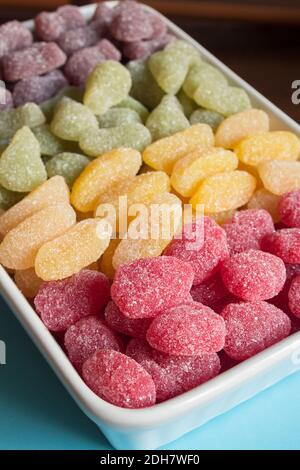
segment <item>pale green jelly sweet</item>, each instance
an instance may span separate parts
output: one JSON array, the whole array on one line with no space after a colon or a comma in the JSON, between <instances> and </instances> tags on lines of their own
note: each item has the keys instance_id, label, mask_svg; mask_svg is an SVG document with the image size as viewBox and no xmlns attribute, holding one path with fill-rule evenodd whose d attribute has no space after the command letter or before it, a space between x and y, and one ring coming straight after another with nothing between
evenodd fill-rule
<instances>
[{"instance_id":1,"label":"pale green jelly sweet","mask_svg":"<svg viewBox=\"0 0 300 470\"><path fill-rule=\"evenodd\" d=\"M160 104L154 109L146 121L146 125L150 132L152 136L152 140L155 141L168 136L172 135L177 132L181 131L190 127L189 121L186 117L180 104L180 103L176 97L172 95L166 95L162 100Z\"/></svg>"},{"instance_id":2,"label":"pale green jelly sweet","mask_svg":"<svg viewBox=\"0 0 300 470\"><path fill-rule=\"evenodd\" d=\"M69 86L64 88L57 94L53 97L39 105L47 119L47 122L50 122L52 120L54 113L56 107L62 98L67 97L75 101L82 102L83 98L83 91L81 88L73 86Z\"/></svg>"},{"instance_id":3,"label":"pale green jelly sweet","mask_svg":"<svg viewBox=\"0 0 300 470\"><path fill-rule=\"evenodd\" d=\"M132 148L142 152L152 141L150 132L144 125L137 123L134 124L128 124L113 128L107 129L101 129L97 131L93 130L88 131L84 134L82 136L79 143L80 147L85 154L91 157L97 157L113 149L122 147L125 148Z\"/></svg>"},{"instance_id":4,"label":"pale green jelly sweet","mask_svg":"<svg viewBox=\"0 0 300 470\"><path fill-rule=\"evenodd\" d=\"M52 133L49 125L45 124L44 125L36 127L32 130L40 145L41 154L44 156L53 156L64 151L65 149L65 142L61 139L56 136Z\"/></svg>"},{"instance_id":5,"label":"pale green jelly sweet","mask_svg":"<svg viewBox=\"0 0 300 470\"><path fill-rule=\"evenodd\" d=\"M97 115L101 115L107 112L112 107L117 105L128 96L132 83L130 74L126 67L119 63L111 60L109 60L97 65L89 76L86 83L86 87L83 99L83 103L90 108L93 113Z\"/></svg>"},{"instance_id":6,"label":"pale green jelly sweet","mask_svg":"<svg viewBox=\"0 0 300 470\"><path fill-rule=\"evenodd\" d=\"M5 210L7 210L21 200L26 194L24 193L16 192L8 190L2 186L0 184L0 209Z\"/></svg>"},{"instance_id":7,"label":"pale green jelly sweet","mask_svg":"<svg viewBox=\"0 0 300 470\"><path fill-rule=\"evenodd\" d=\"M140 117L142 122L145 123L149 115L149 112L147 108L140 102L130 96L129 96L123 100L118 104L118 108L123 108L130 109L136 112Z\"/></svg>"},{"instance_id":8,"label":"pale green jelly sweet","mask_svg":"<svg viewBox=\"0 0 300 470\"><path fill-rule=\"evenodd\" d=\"M138 113L131 109L115 107L110 109L104 114L98 117L99 128L106 128L117 127L125 124L136 123L143 123Z\"/></svg>"},{"instance_id":9,"label":"pale green jelly sweet","mask_svg":"<svg viewBox=\"0 0 300 470\"><path fill-rule=\"evenodd\" d=\"M207 124L215 131L223 120L224 120L224 116L214 111L207 110L203 109L197 109L192 113L190 117L190 121L191 125L198 124L200 123Z\"/></svg>"},{"instance_id":10,"label":"pale green jelly sweet","mask_svg":"<svg viewBox=\"0 0 300 470\"><path fill-rule=\"evenodd\" d=\"M20 107L0 112L0 139L3 140L12 138L17 131L24 126L31 128L38 126L46 122L45 116L40 108L37 104L33 103L27 103Z\"/></svg>"},{"instance_id":11,"label":"pale green jelly sweet","mask_svg":"<svg viewBox=\"0 0 300 470\"><path fill-rule=\"evenodd\" d=\"M200 85L194 95L194 99L199 105L203 107L221 114L226 117L231 115L251 108L251 102L246 92L242 88L221 85L213 89L206 87Z\"/></svg>"},{"instance_id":12,"label":"pale green jelly sweet","mask_svg":"<svg viewBox=\"0 0 300 470\"><path fill-rule=\"evenodd\" d=\"M127 67L131 75L132 82L132 86L130 91L130 95L135 99L140 102L149 109L152 110L158 105L165 94L163 90L159 87L144 61L140 60L135 60L137 61L132 61L127 64Z\"/></svg>"},{"instance_id":13,"label":"pale green jelly sweet","mask_svg":"<svg viewBox=\"0 0 300 470\"><path fill-rule=\"evenodd\" d=\"M9 145L0 157L0 184L5 188L11 191L22 192L28 192L33 190L47 179L47 175L45 167L41 158L40 147L39 143L29 127L24 126L24 127L17 131Z\"/></svg>"},{"instance_id":14,"label":"pale green jelly sweet","mask_svg":"<svg viewBox=\"0 0 300 470\"><path fill-rule=\"evenodd\" d=\"M178 99L183 109L185 115L186 115L189 119L192 114L198 107L194 100L188 96L186 94L183 90L182 88L177 95L177 99Z\"/></svg>"},{"instance_id":15,"label":"pale green jelly sweet","mask_svg":"<svg viewBox=\"0 0 300 470\"><path fill-rule=\"evenodd\" d=\"M198 88L205 88L211 92L217 87L221 85L227 86L227 80L225 76L218 69L211 65L204 62L192 65L186 77L185 81L183 85L183 89L187 96L188 96L194 100L194 95Z\"/></svg>"},{"instance_id":16,"label":"pale green jelly sweet","mask_svg":"<svg viewBox=\"0 0 300 470\"><path fill-rule=\"evenodd\" d=\"M57 106L51 124L51 132L58 137L65 140L79 142L81 135L92 129L98 130L98 122L96 117L88 107L80 103L68 98L63 98Z\"/></svg>"},{"instance_id":17,"label":"pale green jelly sweet","mask_svg":"<svg viewBox=\"0 0 300 470\"><path fill-rule=\"evenodd\" d=\"M51 158L46 164L46 168L48 177L50 178L56 175L64 176L65 180L69 187L73 187L72 186L74 182L86 166L90 163L90 159L83 155L75 153L63 152Z\"/></svg>"}]
</instances>

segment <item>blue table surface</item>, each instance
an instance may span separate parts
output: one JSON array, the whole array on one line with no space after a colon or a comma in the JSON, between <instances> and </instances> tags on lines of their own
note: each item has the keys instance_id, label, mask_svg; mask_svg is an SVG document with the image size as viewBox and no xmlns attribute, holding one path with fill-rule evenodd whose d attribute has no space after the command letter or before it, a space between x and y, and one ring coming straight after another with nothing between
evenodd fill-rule
<instances>
[{"instance_id":1,"label":"blue table surface","mask_svg":"<svg viewBox=\"0 0 300 470\"><path fill-rule=\"evenodd\" d=\"M111 446L95 425L85 416L73 401L4 302L0 298L0 339L6 343L7 352L6 365L0 365L0 449L78 449L111 450ZM300 402L299 398L300 384L300 373L297 373L243 404L196 430L162 448L167 450L238 449L287 449L300 450Z\"/></svg>"}]
</instances>

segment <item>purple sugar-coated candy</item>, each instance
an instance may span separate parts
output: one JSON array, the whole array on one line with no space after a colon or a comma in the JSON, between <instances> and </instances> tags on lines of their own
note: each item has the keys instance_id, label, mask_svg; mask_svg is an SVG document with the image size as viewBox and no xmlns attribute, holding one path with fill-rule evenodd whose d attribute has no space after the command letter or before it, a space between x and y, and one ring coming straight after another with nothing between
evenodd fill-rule
<instances>
[{"instance_id":1,"label":"purple sugar-coated candy","mask_svg":"<svg viewBox=\"0 0 300 470\"><path fill-rule=\"evenodd\" d=\"M28 28L18 21L14 20L6 23L0 26L0 58L9 53L10 52L28 47L32 44L33 40L32 34Z\"/></svg>"},{"instance_id":2,"label":"purple sugar-coated candy","mask_svg":"<svg viewBox=\"0 0 300 470\"><path fill-rule=\"evenodd\" d=\"M175 39L174 36L167 34L167 35L153 39L133 42L129 43L125 43L123 48L123 52L126 57L131 60L136 60L145 59L155 52L164 48L172 41Z\"/></svg>"},{"instance_id":3,"label":"purple sugar-coated candy","mask_svg":"<svg viewBox=\"0 0 300 470\"><path fill-rule=\"evenodd\" d=\"M112 42L106 39L102 39L97 45L98 50L103 54L106 60L110 60L119 61L121 60L121 52L116 48Z\"/></svg>"},{"instance_id":4,"label":"purple sugar-coated candy","mask_svg":"<svg viewBox=\"0 0 300 470\"><path fill-rule=\"evenodd\" d=\"M0 111L2 111L13 108L14 104L13 99L13 97L10 91L2 88L1 86L0 91Z\"/></svg>"},{"instance_id":5,"label":"purple sugar-coated candy","mask_svg":"<svg viewBox=\"0 0 300 470\"><path fill-rule=\"evenodd\" d=\"M20 51L16 51L2 58L3 76L6 81L13 82L37 75L42 75L63 65L66 60L66 54L58 47L56 43L50 42L49 43L41 42L40 43L36 43L32 46Z\"/></svg>"},{"instance_id":6,"label":"purple sugar-coated candy","mask_svg":"<svg viewBox=\"0 0 300 470\"><path fill-rule=\"evenodd\" d=\"M83 26L86 24L85 20L80 11L78 7L70 5L66 5L58 8L56 12L42 12L36 16L35 21L35 30L38 38L44 41L55 41L65 32L69 30L78 28Z\"/></svg>"},{"instance_id":7,"label":"purple sugar-coated candy","mask_svg":"<svg viewBox=\"0 0 300 470\"><path fill-rule=\"evenodd\" d=\"M99 27L102 26L105 30L110 25L113 19L116 15L118 11L119 7L119 6L116 8L112 8L108 7L105 3L102 3L98 4L92 19L91 23L99 25Z\"/></svg>"},{"instance_id":8,"label":"purple sugar-coated candy","mask_svg":"<svg viewBox=\"0 0 300 470\"><path fill-rule=\"evenodd\" d=\"M68 81L64 75L60 70L54 70L49 73L45 75L41 76L37 76L31 77L26 78L17 82L14 88L13 93L14 102L15 106L21 106L27 102L34 102L38 104L49 99L60 91L60 90L68 85Z\"/></svg>"},{"instance_id":9,"label":"purple sugar-coated candy","mask_svg":"<svg viewBox=\"0 0 300 470\"><path fill-rule=\"evenodd\" d=\"M148 18L150 21L153 29L152 38L155 39L161 38L167 35L168 28L165 22L158 14L154 13L148 13Z\"/></svg>"},{"instance_id":10,"label":"purple sugar-coated candy","mask_svg":"<svg viewBox=\"0 0 300 470\"><path fill-rule=\"evenodd\" d=\"M140 5L132 1L124 1L120 6L111 24L110 29L112 35L115 39L126 42L133 42L153 37L154 30L150 16Z\"/></svg>"},{"instance_id":11,"label":"purple sugar-coated candy","mask_svg":"<svg viewBox=\"0 0 300 470\"><path fill-rule=\"evenodd\" d=\"M61 35L58 41L58 44L63 51L68 55L70 55L79 50L83 48L89 47L97 43L100 38L98 33L96 29L88 26L83 27L67 31Z\"/></svg>"}]
</instances>

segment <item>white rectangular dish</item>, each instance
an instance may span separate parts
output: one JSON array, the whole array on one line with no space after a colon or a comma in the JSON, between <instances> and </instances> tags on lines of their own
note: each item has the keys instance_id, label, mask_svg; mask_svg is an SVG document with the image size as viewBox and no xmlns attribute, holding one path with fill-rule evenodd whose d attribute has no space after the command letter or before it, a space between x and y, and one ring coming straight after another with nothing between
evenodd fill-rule
<instances>
[{"instance_id":1,"label":"white rectangular dish","mask_svg":"<svg viewBox=\"0 0 300 470\"><path fill-rule=\"evenodd\" d=\"M154 449L167 443L200 426L218 415L222 414L287 376L300 369L300 332L293 335L261 353L204 384L178 397L150 408L137 410L122 409L109 404L98 397L87 387L75 370L64 353L5 270L0 265L0 288L1 294L62 382L84 413L92 419L116 449ZM231 83L244 88L248 93L254 106L266 110L270 115L273 129L289 129L300 136L300 126L241 79L205 49L172 23L164 18L172 32L195 46L206 60L219 68L227 77ZM95 5L88 5L81 9L86 18L92 17ZM112 7L119 2L108 2ZM25 24L32 28L32 21Z\"/></svg>"}]
</instances>

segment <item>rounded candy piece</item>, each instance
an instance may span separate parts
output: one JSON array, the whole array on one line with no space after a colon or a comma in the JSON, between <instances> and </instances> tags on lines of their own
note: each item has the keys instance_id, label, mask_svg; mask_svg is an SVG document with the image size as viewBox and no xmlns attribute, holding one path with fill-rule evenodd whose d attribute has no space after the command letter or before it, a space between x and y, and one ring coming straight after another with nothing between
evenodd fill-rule
<instances>
[{"instance_id":1,"label":"rounded candy piece","mask_svg":"<svg viewBox=\"0 0 300 470\"><path fill-rule=\"evenodd\" d=\"M224 350L228 356L235 360L242 361L251 357L283 339L289 335L291 327L291 322L287 315L281 310L265 301L250 303L240 303L230 304L223 309L222 313L225 323L227 332Z\"/></svg>"},{"instance_id":2,"label":"rounded candy piece","mask_svg":"<svg viewBox=\"0 0 300 470\"><path fill-rule=\"evenodd\" d=\"M0 113L0 139L9 139L14 136L15 133L24 126L30 127L31 129L35 127L45 123L46 119L42 111L38 105L34 103L28 103L15 109L9 109Z\"/></svg>"},{"instance_id":3,"label":"rounded candy piece","mask_svg":"<svg viewBox=\"0 0 300 470\"><path fill-rule=\"evenodd\" d=\"M73 365L79 370L81 370L83 363L98 350L109 350L121 351L121 342L119 337L107 326L104 323L98 315L90 315L82 318L68 328L64 336L64 345L67 351L68 356Z\"/></svg>"},{"instance_id":4,"label":"rounded candy piece","mask_svg":"<svg viewBox=\"0 0 300 470\"><path fill-rule=\"evenodd\" d=\"M181 356L196 356L203 353L212 353L220 351L224 346L226 333L224 319L208 307L194 302L189 304L176 306L165 310L153 320L147 332L146 338L149 344L154 348L165 353Z\"/></svg>"},{"instance_id":5,"label":"rounded candy piece","mask_svg":"<svg viewBox=\"0 0 300 470\"><path fill-rule=\"evenodd\" d=\"M110 26L110 32L115 39L126 42L132 42L144 39L151 38L154 32L150 15L138 3L131 1L124 1L117 9Z\"/></svg>"},{"instance_id":6,"label":"rounded candy piece","mask_svg":"<svg viewBox=\"0 0 300 470\"><path fill-rule=\"evenodd\" d=\"M133 60L147 59L152 54L162 49L175 39L172 35L168 34L164 34L166 35L155 38L147 40L143 40L127 43L124 44L123 49L123 53L128 59Z\"/></svg>"},{"instance_id":7,"label":"rounded candy piece","mask_svg":"<svg viewBox=\"0 0 300 470\"><path fill-rule=\"evenodd\" d=\"M104 314L106 323L114 330L129 336L136 338L144 339L146 337L146 333L151 323L152 319L145 318L137 319L133 319L129 318L122 314L122 313L114 302L110 301L107 306Z\"/></svg>"},{"instance_id":8,"label":"rounded candy piece","mask_svg":"<svg viewBox=\"0 0 300 470\"><path fill-rule=\"evenodd\" d=\"M286 279L286 273L285 266L282 260L274 255L257 250L252 249L247 251L233 255L222 263L221 268L221 273L222 279L226 287L233 295L246 301L257 301L270 299L278 294L283 287Z\"/></svg>"},{"instance_id":9,"label":"rounded candy piece","mask_svg":"<svg viewBox=\"0 0 300 470\"><path fill-rule=\"evenodd\" d=\"M14 106L22 106L28 102L41 103L49 99L54 95L55 95L62 89L68 85L68 81L60 70L53 70L47 74L40 76L32 76L19 81L14 87L13 92Z\"/></svg>"},{"instance_id":10,"label":"rounded candy piece","mask_svg":"<svg viewBox=\"0 0 300 470\"><path fill-rule=\"evenodd\" d=\"M110 297L110 285L108 279L103 274L96 271L88 270L82 270L82 271L64 280L48 282L42 284L34 301L35 307L42 320L48 329L52 331L64 331L83 317L100 314L108 302Z\"/></svg>"},{"instance_id":11,"label":"rounded candy piece","mask_svg":"<svg viewBox=\"0 0 300 470\"><path fill-rule=\"evenodd\" d=\"M261 188L256 190L251 198L248 203L247 206L248 209L263 209L267 211L272 216L274 223L280 222L280 218L278 210L279 196L274 195L264 188Z\"/></svg>"},{"instance_id":12,"label":"rounded candy piece","mask_svg":"<svg viewBox=\"0 0 300 470\"><path fill-rule=\"evenodd\" d=\"M279 202L278 208L281 220L286 226L296 228L300 228L300 189L288 193L282 196Z\"/></svg>"},{"instance_id":13,"label":"rounded candy piece","mask_svg":"<svg viewBox=\"0 0 300 470\"><path fill-rule=\"evenodd\" d=\"M209 125L215 131L223 120L224 120L224 117L220 114L214 111L211 111L203 109L197 109L191 114L190 118L190 122L191 124L204 123Z\"/></svg>"},{"instance_id":14,"label":"rounded candy piece","mask_svg":"<svg viewBox=\"0 0 300 470\"><path fill-rule=\"evenodd\" d=\"M265 188L272 193L276 195L280 196L288 192L295 190L300 189L300 161L279 161L273 160L260 164L258 168L259 174Z\"/></svg>"},{"instance_id":15,"label":"rounded candy piece","mask_svg":"<svg viewBox=\"0 0 300 470\"><path fill-rule=\"evenodd\" d=\"M78 28L66 31L60 35L58 42L59 47L68 55L70 55L78 50L94 45L99 39L99 35L96 29L90 26L83 26Z\"/></svg>"},{"instance_id":16,"label":"rounded candy piece","mask_svg":"<svg viewBox=\"0 0 300 470\"><path fill-rule=\"evenodd\" d=\"M192 287L191 291L191 295L194 301L202 304L214 309L214 305L218 303L230 295L225 287L221 278L221 277L218 271L216 274L200 284Z\"/></svg>"},{"instance_id":17,"label":"rounded candy piece","mask_svg":"<svg viewBox=\"0 0 300 470\"><path fill-rule=\"evenodd\" d=\"M300 275L296 275L298 276L295 276L290 286L288 293L288 304L291 311L296 317L300 318Z\"/></svg>"},{"instance_id":18,"label":"rounded candy piece","mask_svg":"<svg viewBox=\"0 0 300 470\"><path fill-rule=\"evenodd\" d=\"M73 183L78 177L84 169L91 161L85 156L81 154L66 152L62 152L64 153L59 153L49 160L46 164L46 168L47 174L49 178L53 177L57 175L63 176L65 180L69 187L72 187Z\"/></svg>"},{"instance_id":19,"label":"rounded candy piece","mask_svg":"<svg viewBox=\"0 0 300 470\"><path fill-rule=\"evenodd\" d=\"M293 264L300 263L300 228L291 228L289 229L282 229L275 232L266 236L262 240L261 245L261 249L277 256L282 259L285 263L289 263Z\"/></svg>"},{"instance_id":20,"label":"rounded candy piece","mask_svg":"<svg viewBox=\"0 0 300 470\"><path fill-rule=\"evenodd\" d=\"M183 89L181 89L177 95L177 97L182 107L185 114L190 120L191 124L196 124L199 122L191 122L191 116L193 113L197 108L197 106L195 102L185 93Z\"/></svg>"},{"instance_id":21,"label":"rounded candy piece","mask_svg":"<svg viewBox=\"0 0 300 470\"><path fill-rule=\"evenodd\" d=\"M34 268L28 268L30 269L20 270L16 271L14 278L16 284L26 298L33 299L37 294L41 285L42 281L36 274Z\"/></svg>"},{"instance_id":22,"label":"rounded candy piece","mask_svg":"<svg viewBox=\"0 0 300 470\"><path fill-rule=\"evenodd\" d=\"M84 25L85 21L78 7L71 5L66 5L59 8L54 12L42 12L38 14L35 18L35 29L37 36L41 39L45 41L54 41L58 40L61 35L65 32L71 29L75 29Z\"/></svg>"},{"instance_id":23,"label":"rounded candy piece","mask_svg":"<svg viewBox=\"0 0 300 470\"><path fill-rule=\"evenodd\" d=\"M184 92L192 99L194 100L194 96L199 86L206 87L208 91L211 91L211 87L217 88L222 85L225 87L227 86L227 80L221 71L220 71L215 67L211 65L200 61L196 61L190 68L186 77L183 87Z\"/></svg>"},{"instance_id":24,"label":"rounded candy piece","mask_svg":"<svg viewBox=\"0 0 300 470\"><path fill-rule=\"evenodd\" d=\"M39 143L40 147L41 154L44 156L53 156L59 153L63 152L66 146L66 143L52 133L49 125L43 123L43 125L35 127L31 129Z\"/></svg>"},{"instance_id":25,"label":"rounded candy piece","mask_svg":"<svg viewBox=\"0 0 300 470\"><path fill-rule=\"evenodd\" d=\"M6 55L15 50L23 49L31 45L33 41L32 32L20 22L15 20L4 23L0 27L0 58Z\"/></svg>"},{"instance_id":26,"label":"rounded candy piece","mask_svg":"<svg viewBox=\"0 0 300 470\"><path fill-rule=\"evenodd\" d=\"M164 95L163 90L159 87L144 61L140 60L135 60L137 61L132 61L127 64L127 67L130 73L132 81L132 87L130 91L131 96L140 102L145 106L151 110L158 106L162 99ZM144 91L147 90L147 93Z\"/></svg>"},{"instance_id":27,"label":"rounded candy piece","mask_svg":"<svg viewBox=\"0 0 300 470\"><path fill-rule=\"evenodd\" d=\"M119 109L123 108L132 110L136 112L139 115L142 122L145 122L149 115L149 112L147 108L141 103L130 96L129 96L123 100L117 105Z\"/></svg>"},{"instance_id":28,"label":"rounded candy piece","mask_svg":"<svg viewBox=\"0 0 300 470\"><path fill-rule=\"evenodd\" d=\"M222 226L226 233L229 248L231 254L238 253L252 249L259 250L261 241L264 236L273 233L275 229L272 218L268 212L262 209L250 209L236 212L230 221Z\"/></svg>"},{"instance_id":29,"label":"rounded candy piece","mask_svg":"<svg viewBox=\"0 0 300 470\"><path fill-rule=\"evenodd\" d=\"M181 106L178 100L175 96L169 95L165 95L159 105L152 111L148 118L146 122L147 127L151 133L153 141L155 141L174 134L190 127L190 123L184 114Z\"/></svg>"},{"instance_id":30,"label":"rounded candy piece","mask_svg":"<svg viewBox=\"0 0 300 470\"><path fill-rule=\"evenodd\" d=\"M100 128L107 128L116 127L128 124L135 123L143 123L138 113L131 109L119 107L115 107L110 109L104 114L98 117L98 121Z\"/></svg>"},{"instance_id":31,"label":"rounded candy piece","mask_svg":"<svg viewBox=\"0 0 300 470\"><path fill-rule=\"evenodd\" d=\"M121 266L117 270L111 290L112 298L123 314L127 317L132 319L141 318L152 318L168 308L179 304L185 301L189 297L189 293L193 280L193 271L189 264L173 257L160 256L162 257L137 260L130 264Z\"/></svg>"}]
</instances>

